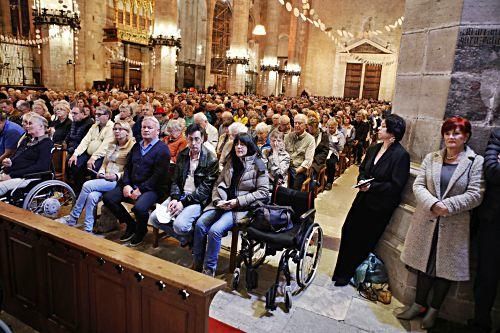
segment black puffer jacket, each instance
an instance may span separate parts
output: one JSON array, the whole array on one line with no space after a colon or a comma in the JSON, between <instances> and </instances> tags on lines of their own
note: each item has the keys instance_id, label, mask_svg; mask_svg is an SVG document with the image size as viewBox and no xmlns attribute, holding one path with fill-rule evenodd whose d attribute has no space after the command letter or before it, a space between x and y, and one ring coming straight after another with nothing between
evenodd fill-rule
<instances>
[{"instance_id":1,"label":"black puffer jacket","mask_svg":"<svg viewBox=\"0 0 500 333\"><path fill-rule=\"evenodd\" d=\"M486 190L483 202L479 209L479 215L481 223L498 222L498 216L500 216L500 164L498 158L500 151L500 127L492 131L486 150L484 157L484 171L486 183Z\"/></svg>"},{"instance_id":2,"label":"black puffer jacket","mask_svg":"<svg viewBox=\"0 0 500 333\"><path fill-rule=\"evenodd\" d=\"M72 122L70 130L66 137L65 141L67 145L67 150L69 154L73 154L73 153L85 136L93 124L93 120L89 117L88 117L80 121L76 121Z\"/></svg>"},{"instance_id":3,"label":"black puffer jacket","mask_svg":"<svg viewBox=\"0 0 500 333\"><path fill-rule=\"evenodd\" d=\"M194 181L196 189L194 192L184 197L181 201L184 207L193 204L201 204L202 206L206 206L210 200L214 184L218 176L219 166L217 157L203 146L202 148L199 159L198 165L194 173ZM186 148L178 154L176 164L175 171L171 187L171 191L170 195L172 199L179 200L184 192L184 186L189 172L190 164L189 148Z\"/></svg>"}]
</instances>

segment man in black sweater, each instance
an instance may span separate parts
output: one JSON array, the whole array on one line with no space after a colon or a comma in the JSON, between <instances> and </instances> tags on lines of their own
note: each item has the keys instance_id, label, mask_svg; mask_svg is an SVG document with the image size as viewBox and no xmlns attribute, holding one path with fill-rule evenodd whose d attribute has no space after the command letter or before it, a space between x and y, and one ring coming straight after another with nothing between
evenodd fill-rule
<instances>
[{"instance_id":1,"label":"man in black sweater","mask_svg":"<svg viewBox=\"0 0 500 333\"><path fill-rule=\"evenodd\" d=\"M143 117L141 130L142 140L134 145L128 156L128 161L125 167L123 177L116 188L103 195L103 203L108 207L121 223L127 223L126 232L121 236L120 241L125 242L130 241L130 246L137 246L141 244L147 232L147 225L150 209L167 196L169 180L168 171L170 160L170 152L167 145L158 139L160 129L158 120L150 116ZM135 216L135 221L121 203L122 201L134 202L132 210Z\"/></svg>"}]
</instances>

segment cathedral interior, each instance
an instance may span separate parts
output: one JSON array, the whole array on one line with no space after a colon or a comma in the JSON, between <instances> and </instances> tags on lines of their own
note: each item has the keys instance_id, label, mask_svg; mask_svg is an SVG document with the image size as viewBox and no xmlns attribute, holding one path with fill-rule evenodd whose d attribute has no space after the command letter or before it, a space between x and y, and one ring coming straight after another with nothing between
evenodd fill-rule
<instances>
[{"instance_id":1,"label":"cathedral interior","mask_svg":"<svg viewBox=\"0 0 500 333\"><path fill-rule=\"evenodd\" d=\"M0 0L0 287L0 332L299 332L500 332L500 296L495 294L500 280L500 188L500 2L496 0ZM146 209L149 221L136 245L123 245L124 223L105 194L93 213L95 217L107 215L117 224L113 231L96 234L81 214L71 226L54 222L46 212L30 208L44 194L40 207L47 210L48 195L64 209L66 197L73 203L63 215L73 213L87 182L99 176L93 150L82 148L93 129L104 135L103 118L111 125L127 125L142 158L149 154L146 122L158 124L158 141L169 150L170 162L162 177L176 180L180 169L188 179L181 182L185 192L176 199L186 211L186 196L200 187L188 155L187 170L181 169L182 150L172 151L176 123L188 149L195 150L191 125L199 128L220 167L212 182L229 179L227 204L254 169L239 169L223 159L235 159L246 136L254 138L257 155L265 159L264 144L272 150L264 167L271 180L271 156L278 159L272 131L280 132L284 153L289 154L288 187L300 193L284 204L298 210L294 203L306 192L313 197L314 224L304 238L309 242L289 253L290 264L284 263L287 251L259 242L250 251L250 264L259 250L265 254L255 270L243 259L251 232L236 222L220 235L217 269L196 271L198 219L188 240L170 235L151 223L155 204ZM369 250L381 260L387 279L378 288L343 285L337 276L341 252L345 250L352 213L369 194L383 206L393 198L392 186L378 192L376 166L395 145L405 151L406 165L396 165L387 183L397 184L396 175L402 173L395 204ZM474 167L478 161L478 203L459 212L459 204L444 197L452 187L439 189L430 180L422 185L437 190L436 200L423 212L423 196L416 191L420 178L432 175L430 152L443 152L442 171L452 159L445 123L452 119L467 137L448 184L466 175L464 196L473 192ZM4 193L2 184L14 180L15 162L47 135L51 138L50 169L53 191L43 190L18 199L17 186ZM436 261L432 277L434 287L428 296L429 306L416 302L430 264L422 269L406 256L419 217L439 225L419 241L433 245L418 255ZM76 140L75 151L66 140L73 132L79 110L89 109L89 134ZM369 225L380 218L368 208L352 234L377 234ZM116 171L116 186L130 186L132 194L145 186L125 185L134 170L131 148L123 176ZM73 122L59 143L55 138L62 103ZM326 154L317 170L301 161L318 157L321 135L327 138ZM455 233L466 232L464 245L441 245L452 227ZM144 192L123 205L139 225L140 214L135 205ZM303 133L316 140L312 149L300 156ZM27 120L44 122L47 131L37 138ZM8 127L20 127L14 148L7 147ZM72 171L86 150L92 159L78 171ZM433 306L443 280L448 283L438 309ZM454 265L464 269L463 277L441 272ZM365 121L366 135L349 139L345 131L361 131ZM440 256L449 249L467 265ZM431 215L437 202L444 204L447 213ZM232 124L240 122L245 129L231 137ZM479 219L478 236L469 233L474 219ZM242 213L242 198L229 208ZM339 150L335 133L341 131L344 142ZM195 166L205 167L202 149ZM410 318L405 315L417 305L422 307ZM370 177L368 187L352 186ZM270 198L275 201L278 192L271 185ZM108 138L120 142L114 128ZM377 157L370 156L373 147L379 147ZM128 118L122 117L123 109L131 110ZM214 140L207 126L216 129ZM307 252L313 242L317 252ZM148 186L159 186L159 177ZM360 236L359 244L371 242ZM491 167L495 176L487 178Z\"/></svg>"}]
</instances>

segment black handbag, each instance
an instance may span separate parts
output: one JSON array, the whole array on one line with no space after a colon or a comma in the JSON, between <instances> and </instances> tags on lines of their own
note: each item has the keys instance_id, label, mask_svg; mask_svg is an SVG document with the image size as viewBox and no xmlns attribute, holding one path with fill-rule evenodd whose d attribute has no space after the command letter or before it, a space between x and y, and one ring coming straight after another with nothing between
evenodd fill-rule
<instances>
[{"instance_id":1,"label":"black handbag","mask_svg":"<svg viewBox=\"0 0 500 333\"><path fill-rule=\"evenodd\" d=\"M254 219L250 226L263 231L272 231L277 233L287 231L293 228L293 222L292 217L294 213L293 209L289 206L268 205L258 202L258 206L255 208L253 215Z\"/></svg>"}]
</instances>

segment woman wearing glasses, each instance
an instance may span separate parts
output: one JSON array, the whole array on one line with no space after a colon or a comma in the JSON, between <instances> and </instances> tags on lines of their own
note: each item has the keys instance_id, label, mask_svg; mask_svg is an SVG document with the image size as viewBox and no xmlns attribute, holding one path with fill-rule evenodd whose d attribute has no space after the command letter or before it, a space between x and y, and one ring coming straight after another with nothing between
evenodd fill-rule
<instances>
[{"instance_id":1,"label":"woman wearing glasses","mask_svg":"<svg viewBox=\"0 0 500 333\"><path fill-rule=\"evenodd\" d=\"M124 167L126 163L128 154L135 142L130 125L127 121L119 120L113 125L114 142L111 143L107 154L100 169L97 173L97 179L90 180L84 183L82 189L74 207L69 215L59 219L59 222L67 224L71 226L75 226L82 212L84 207L86 212L84 226L84 230L88 232L92 232L94 221L94 210L104 192L114 189L118 180L122 176Z\"/></svg>"}]
</instances>

